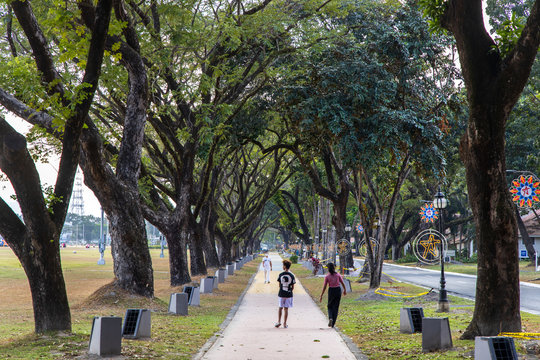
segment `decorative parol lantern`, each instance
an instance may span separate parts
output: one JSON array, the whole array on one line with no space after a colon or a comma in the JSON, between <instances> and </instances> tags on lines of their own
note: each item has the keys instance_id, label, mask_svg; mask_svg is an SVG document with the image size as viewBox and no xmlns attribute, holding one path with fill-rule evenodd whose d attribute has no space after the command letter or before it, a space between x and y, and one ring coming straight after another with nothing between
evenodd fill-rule
<instances>
[{"instance_id":1,"label":"decorative parol lantern","mask_svg":"<svg viewBox=\"0 0 540 360\"><path fill-rule=\"evenodd\" d=\"M510 189L512 195L512 199L514 203L518 206L522 208L531 208L535 207L540 204L540 181L535 176L531 175L520 175L518 178L513 180Z\"/></svg>"}]
</instances>

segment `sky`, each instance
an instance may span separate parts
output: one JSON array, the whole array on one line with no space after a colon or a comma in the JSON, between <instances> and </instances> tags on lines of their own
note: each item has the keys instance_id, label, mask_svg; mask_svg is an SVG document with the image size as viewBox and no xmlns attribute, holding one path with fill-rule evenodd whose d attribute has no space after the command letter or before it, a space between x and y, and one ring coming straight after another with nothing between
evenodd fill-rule
<instances>
[{"instance_id":1,"label":"sky","mask_svg":"<svg viewBox=\"0 0 540 360\"><path fill-rule=\"evenodd\" d=\"M77 178L81 179L84 208L84 215L101 216L101 206L91 190L84 185L82 172L79 168L75 182L77 182ZM59 157L53 159L49 159L49 163L37 163L36 165L41 178L42 187L50 186L54 186L56 180ZM10 182L0 180L0 195L10 206L16 213L20 214L20 209L16 201L9 197L15 194ZM6 113L6 120L20 133L25 134L29 131L30 127L25 121ZM69 211L71 212L71 203Z\"/></svg>"}]
</instances>

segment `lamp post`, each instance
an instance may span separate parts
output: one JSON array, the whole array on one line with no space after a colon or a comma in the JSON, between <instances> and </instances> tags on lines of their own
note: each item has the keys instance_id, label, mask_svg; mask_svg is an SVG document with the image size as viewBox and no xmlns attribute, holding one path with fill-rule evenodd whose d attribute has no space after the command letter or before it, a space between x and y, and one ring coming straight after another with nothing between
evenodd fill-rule
<instances>
[{"instance_id":1,"label":"lamp post","mask_svg":"<svg viewBox=\"0 0 540 360\"><path fill-rule=\"evenodd\" d=\"M344 230L345 230L345 238L349 243L350 241L350 233L352 229L351 225L347 223ZM347 256L349 254L342 256L343 262L344 263L346 267L345 274L349 275L349 268L350 264L347 263ZM340 257L340 261L341 263L341 259Z\"/></svg>"},{"instance_id":2,"label":"lamp post","mask_svg":"<svg viewBox=\"0 0 540 360\"><path fill-rule=\"evenodd\" d=\"M98 246L100 254L100 258L97 262L98 265L105 265L104 254L106 243L106 235L104 229L104 211L105 210L101 209L101 220L100 233L100 237Z\"/></svg>"},{"instance_id":3,"label":"lamp post","mask_svg":"<svg viewBox=\"0 0 540 360\"><path fill-rule=\"evenodd\" d=\"M160 237L160 245L161 249L160 258L164 258L164 251L165 243L165 239L164 235L160 234L159 239Z\"/></svg>"},{"instance_id":4,"label":"lamp post","mask_svg":"<svg viewBox=\"0 0 540 360\"><path fill-rule=\"evenodd\" d=\"M440 285L438 305L438 312L449 312L449 303L445 286L446 284L444 272L444 266L445 262L444 253L444 245L443 240L441 235L440 243L441 271ZM434 207L439 211L439 231L442 235L442 213L443 209L447 207L447 200L444 194L439 187L438 191L435 195L433 202Z\"/></svg>"},{"instance_id":5,"label":"lamp post","mask_svg":"<svg viewBox=\"0 0 540 360\"><path fill-rule=\"evenodd\" d=\"M322 247L323 248L322 253L322 259L325 260L327 255L328 243L327 229L322 229L322 239L321 239L323 244ZM320 257L318 256L317 256L318 258Z\"/></svg>"}]
</instances>

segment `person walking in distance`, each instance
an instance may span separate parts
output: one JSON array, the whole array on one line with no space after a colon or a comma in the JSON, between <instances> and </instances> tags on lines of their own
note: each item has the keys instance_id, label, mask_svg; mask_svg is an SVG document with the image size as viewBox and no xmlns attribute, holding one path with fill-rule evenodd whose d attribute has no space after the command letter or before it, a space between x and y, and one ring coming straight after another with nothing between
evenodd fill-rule
<instances>
[{"instance_id":1,"label":"person walking in distance","mask_svg":"<svg viewBox=\"0 0 540 360\"><path fill-rule=\"evenodd\" d=\"M268 255L269 254L266 254L262 261L263 268L264 270L265 280L265 284L268 283L270 283L270 273L272 269L272 263Z\"/></svg>"},{"instance_id":2,"label":"person walking in distance","mask_svg":"<svg viewBox=\"0 0 540 360\"><path fill-rule=\"evenodd\" d=\"M288 317L288 309L293 306L293 291L295 282L295 278L294 274L289 271L291 264L290 260L283 260L283 272L279 274L278 278L279 286L278 300L279 304L278 317L278 322L274 325L278 329L281 325L282 312L283 314L283 327L286 328L288 327L287 323Z\"/></svg>"},{"instance_id":3,"label":"person walking in distance","mask_svg":"<svg viewBox=\"0 0 540 360\"><path fill-rule=\"evenodd\" d=\"M333 328L337 319L341 296L341 289L340 285L343 285L343 295L347 294L345 285L343 279L341 275L335 271L335 265L332 263L328 263L327 266L329 273L325 277L324 284L320 298L320 302L322 302L322 299L328 285L328 303L327 305L329 321L328 326Z\"/></svg>"}]
</instances>

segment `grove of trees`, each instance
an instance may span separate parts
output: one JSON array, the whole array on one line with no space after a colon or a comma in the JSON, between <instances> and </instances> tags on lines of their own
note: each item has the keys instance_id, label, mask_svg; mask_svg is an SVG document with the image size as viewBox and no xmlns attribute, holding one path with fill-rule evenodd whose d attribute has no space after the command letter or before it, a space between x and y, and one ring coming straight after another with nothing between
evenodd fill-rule
<instances>
[{"instance_id":1,"label":"grove of trees","mask_svg":"<svg viewBox=\"0 0 540 360\"><path fill-rule=\"evenodd\" d=\"M422 200L430 200L440 186L450 201L442 228L461 244L474 240L478 253L478 289L474 316L465 337L520 330L516 210L509 197L507 168L540 172L538 125L531 128L539 114L538 79L539 1L526 1L515 7L506 7L507 2L487 1L496 36L489 35L483 26L481 0L410 0L402 2L367 0L189 0L180 2L163 0L35 1L1 1L0 46L0 109L34 126L28 134L20 134L1 116L0 121L0 170L14 187L23 220L0 197L0 231L21 262L31 286L37 332L71 329L70 311L61 269L59 238L65 221L77 166L83 170L85 184L94 192L108 218L114 267L114 286L145 297L154 296L153 273L144 221L153 224L168 241L171 286L182 285L214 268L258 249L265 230L279 230L285 243L300 241L304 246L318 243L332 231L335 239L347 238L346 224L363 224L363 238L375 237L379 244L375 252L368 251L366 267L372 291L380 286L384 256L399 257L407 243L422 227L418 213ZM58 178L54 188L42 188L35 164L53 153L60 155ZM338 259L343 267L354 266L351 253Z\"/></svg>"}]
</instances>

